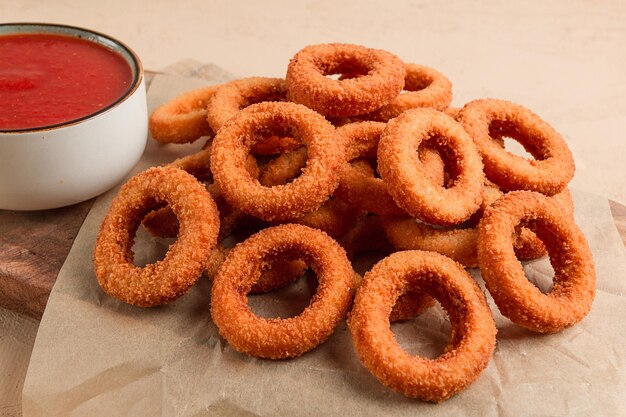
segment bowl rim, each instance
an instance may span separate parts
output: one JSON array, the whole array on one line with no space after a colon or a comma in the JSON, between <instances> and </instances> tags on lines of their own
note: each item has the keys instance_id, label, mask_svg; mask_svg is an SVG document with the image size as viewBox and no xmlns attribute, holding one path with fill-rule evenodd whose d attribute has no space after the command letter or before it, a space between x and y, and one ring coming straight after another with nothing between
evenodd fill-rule
<instances>
[{"instance_id":1,"label":"bowl rim","mask_svg":"<svg viewBox=\"0 0 626 417\"><path fill-rule=\"evenodd\" d=\"M94 30L72 25L53 23L29 22L6 22L0 24L0 29L7 27L13 26L17 28L32 28L34 31L20 31L13 33L0 33L0 36L18 34L33 34L46 33L78 37L87 41L92 42L111 50L112 48L103 43L97 41L98 38L103 38L115 45L126 52L130 58L121 55L135 73L131 84L124 94L107 106L97 111L78 118L55 124L32 128L5 130L0 129L0 134L6 137L12 135L17 136L21 134L52 131L72 126L97 117L114 109L131 97L135 93L142 83L144 78L144 71L142 63L137 54L128 45L109 35ZM56 32L52 31L48 32L38 31L36 30L42 27L53 29L67 29L71 31L82 32L92 35L97 39L89 39L82 38L76 34L70 34L62 31Z\"/></svg>"}]
</instances>

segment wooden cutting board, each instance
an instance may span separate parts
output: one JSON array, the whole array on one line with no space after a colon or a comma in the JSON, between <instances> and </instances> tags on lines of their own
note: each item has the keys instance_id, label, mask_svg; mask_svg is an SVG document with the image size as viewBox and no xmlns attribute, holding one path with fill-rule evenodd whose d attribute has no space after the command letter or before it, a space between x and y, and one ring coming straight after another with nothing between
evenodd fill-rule
<instances>
[{"instance_id":1,"label":"wooden cutting board","mask_svg":"<svg viewBox=\"0 0 626 417\"><path fill-rule=\"evenodd\" d=\"M51 210L31 212L23 212L0 210L0 307L40 319L59 271L67 256L77 234L94 201L93 199L73 206ZM626 207L613 201L609 201L615 223L626 246ZM155 73L146 72L146 87L148 87Z\"/></svg>"}]
</instances>

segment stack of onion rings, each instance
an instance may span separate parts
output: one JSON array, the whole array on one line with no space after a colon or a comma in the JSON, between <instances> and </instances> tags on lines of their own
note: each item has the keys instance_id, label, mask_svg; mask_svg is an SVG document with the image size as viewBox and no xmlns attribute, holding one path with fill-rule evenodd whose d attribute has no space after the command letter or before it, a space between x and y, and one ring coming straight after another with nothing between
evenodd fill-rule
<instances>
[{"instance_id":1,"label":"stack of onion rings","mask_svg":"<svg viewBox=\"0 0 626 417\"><path fill-rule=\"evenodd\" d=\"M104 291L126 302L141 306L159 305L180 296L204 273L214 280L210 312L221 333L236 350L255 356L275 359L299 356L325 341L350 308L354 289L360 286L349 324L358 354L367 368L384 384L408 396L438 402L454 395L477 378L493 351L495 328L481 292L455 260L466 266L480 266L488 288L502 313L518 324L538 332L555 332L577 323L588 313L594 296L595 274L590 252L573 219L573 205L567 187L575 168L568 146L551 127L528 109L499 99L474 100L461 109L451 106L451 83L437 71L414 64L406 64L388 52L347 44L312 45L298 52L289 64L286 79L253 77L191 91L158 108L149 119L152 136L161 143L186 143L208 135L204 150L133 177L120 191L103 223L94 254L94 270ZM434 304L438 298L451 319L452 337L444 354L433 361L407 355L395 342L388 323L412 319ZM309 266L319 274L318 292L301 315L286 320L255 317L245 303L247 294L268 292L294 282ZM139 269L132 264L134 233L140 222L154 235L178 237L163 260ZM553 290L543 295L527 281L518 260L532 259L549 254L556 272ZM428 249L448 256L417 250L392 254L368 272L363 280L350 266L348 257L360 266L372 260L372 252L387 255L398 249ZM503 143L506 136L518 140L536 160L528 160L508 154ZM349 256L327 234L337 238ZM246 239L251 231L269 227ZM301 223L271 227L284 222ZM247 240L231 249L233 242Z\"/></svg>"}]
</instances>

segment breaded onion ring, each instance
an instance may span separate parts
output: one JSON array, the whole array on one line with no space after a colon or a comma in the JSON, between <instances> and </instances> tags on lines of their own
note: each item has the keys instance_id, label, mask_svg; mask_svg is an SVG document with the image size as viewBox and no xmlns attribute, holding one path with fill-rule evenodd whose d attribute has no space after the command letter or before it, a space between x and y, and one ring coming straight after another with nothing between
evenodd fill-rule
<instances>
[{"instance_id":1,"label":"breaded onion ring","mask_svg":"<svg viewBox=\"0 0 626 417\"><path fill-rule=\"evenodd\" d=\"M208 102L221 85L212 85L184 93L159 107L151 114L149 121L149 129L152 136L156 141L163 143L185 143L192 142L203 136L213 136L214 132L210 127L207 121L207 113L206 109Z\"/></svg>"},{"instance_id":2,"label":"breaded onion ring","mask_svg":"<svg viewBox=\"0 0 626 417\"><path fill-rule=\"evenodd\" d=\"M405 68L406 72L403 91L393 101L379 109L366 115L367 120L386 122L407 110L415 108L427 107L442 111L446 111L452 100L452 84L447 77L438 71L432 68L416 64L406 63Z\"/></svg>"},{"instance_id":3,"label":"breaded onion ring","mask_svg":"<svg viewBox=\"0 0 626 417\"><path fill-rule=\"evenodd\" d=\"M466 104L459 114L458 120L473 139L481 153L487 178L502 188L508 190L526 190L537 191L547 195L553 195L563 190L574 175L575 166L572 154L562 136L546 122L527 108L505 100L481 99ZM510 137L518 141L535 159L531 160L513 154L507 151L492 138Z\"/></svg>"},{"instance_id":4,"label":"breaded onion ring","mask_svg":"<svg viewBox=\"0 0 626 417\"><path fill-rule=\"evenodd\" d=\"M326 116L337 117L360 115L374 111L391 102L401 91L404 85L405 68L403 62L397 57L389 52L356 45L335 43L308 46L298 52L290 61L286 77L289 99L302 104ZM325 77L329 74L368 74L363 76L348 79L336 80Z\"/></svg>"},{"instance_id":5,"label":"breaded onion ring","mask_svg":"<svg viewBox=\"0 0 626 417\"><path fill-rule=\"evenodd\" d=\"M570 216L563 216L563 207L540 193L520 191L507 193L485 211L478 228L478 258L482 274L488 289L502 314L517 324L537 332L557 332L582 320L589 313L595 294L595 270L591 252L583 234ZM532 224L532 229L546 246L555 273L552 290L545 294L527 280L522 266L515 256L513 249L513 238L516 225Z\"/></svg>"},{"instance_id":6,"label":"breaded onion ring","mask_svg":"<svg viewBox=\"0 0 626 417\"><path fill-rule=\"evenodd\" d=\"M391 120L387 125L380 140L378 148L378 169L383 180L387 184L389 192L399 206L412 216L433 224L444 225L458 224L468 219L478 208L482 200L483 176L481 160L473 142L460 125L447 115L432 109L412 109ZM451 180L451 186L446 188L434 183L428 176L423 165L417 157L417 150L424 141L443 155Z\"/></svg>"},{"instance_id":7,"label":"breaded onion ring","mask_svg":"<svg viewBox=\"0 0 626 417\"><path fill-rule=\"evenodd\" d=\"M265 229L236 246L228 255L214 279L211 298L211 315L221 334L233 348L240 352L257 357L277 359L299 356L324 342L332 333L334 329L345 316L353 295L355 274L342 248L323 232L305 226L289 224ZM311 303L300 315L286 319L266 319L253 315L247 303L247 295L254 284L258 281L263 264L271 257L287 254L299 257L306 261L317 274L319 285Z\"/></svg>"},{"instance_id":8,"label":"breaded onion ring","mask_svg":"<svg viewBox=\"0 0 626 417\"><path fill-rule=\"evenodd\" d=\"M114 199L101 227L94 250L94 270L100 285L105 292L127 303L143 307L156 306L172 300L185 293L199 278L207 262L209 254L216 243L219 226L219 215L215 204L207 191L194 177L183 171L175 168L161 167L149 169L131 178L120 190ZM146 212L163 202L169 204L178 218L181 226L177 241L171 245L164 259L140 268L132 264L134 235Z\"/></svg>"},{"instance_id":9,"label":"breaded onion ring","mask_svg":"<svg viewBox=\"0 0 626 417\"><path fill-rule=\"evenodd\" d=\"M357 292L348 323L356 352L365 366L382 384L409 397L435 402L440 402L459 392L475 380L486 366L495 348L496 327L484 295L474 280L459 264L440 254L420 251L396 252L379 262L365 276ZM401 348L390 328L389 315L398 297L409 290L417 289L427 292L439 301L448 314L452 329L451 340L442 355L433 360L410 355Z\"/></svg>"},{"instance_id":10,"label":"breaded onion ring","mask_svg":"<svg viewBox=\"0 0 626 417\"><path fill-rule=\"evenodd\" d=\"M409 217L401 217L385 216L381 221L387 238L392 245L399 250L422 250L438 252L460 263L466 267L478 267L477 245L478 239L478 231L476 227L468 226L463 226L451 228L440 228L427 224L419 222ZM529 229L525 227L521 227L516 230L516 238L514 242L514 249L516 257L521 260L528 260L540 258L547 253L545 247L539 238ZM568 188L561 193L556 195L551 198L560 205L566 215L573 216L573 205ZM480 211L482 217L482 212L505 193L490 185L485 185L485 198Z\"/></svg>"},{"instance_id":11,"label":"breaded onion ring","mask_svg":"<svg viewBox=\"0 0 626 417\"><path fill-rule=\"evenodd\" d=\"M395 202L387 189L388 185L376 177L373 169L364 168L364 160L376 161L377 150L380 138L386 125L380 122L369 122L349 123L337 129L338 138L345 144L347 162L341 172L339 184L335 192L336 196L350 203L361 210L382 215L401 215L405 213ZM422 145L418 152L420 160L428 176L439 184L443 186L444 174L444 164L437 152Z\"/></svg>"},{"instance_id":12,"label":"breaded onion ring","mask_svg":"<svg viewBox=\"0 0 626 417\"><path fill-rule=\"evenodd\" d=\"M339 168L344 160L344 147L335 139L334 128L322 116L303 106L292 103L266 102L252 105L241 111L219 131L214 140L211 161L215 181L226 199L231 205L247 213L267 221L288 221L296 219L319 208L334 191L339 181L338 174ZM285 130L291 128L294 137L301 140L306 145L309 158L302 174L289 184L273 187L264 187L243 168L250 147L260 139L255 133L275 129Z\"/></svg>"}]
</instances>

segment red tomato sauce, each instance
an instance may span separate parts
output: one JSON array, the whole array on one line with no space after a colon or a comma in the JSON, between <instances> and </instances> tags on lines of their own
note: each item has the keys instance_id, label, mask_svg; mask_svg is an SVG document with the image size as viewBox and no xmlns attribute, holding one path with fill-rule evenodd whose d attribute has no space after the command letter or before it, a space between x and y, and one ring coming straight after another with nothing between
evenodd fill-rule
<instances>
[{"instance_id":1,"label":"red tomato sauce","mask_svg":"<svg viewBox=\"0 0 626 417\"><path fill-rule=\"evenodd\" d=\"M0 36L0 131L29 129L54 125L75 120L97 112L109 106L121 97L130 89L133 79L131 68L121 55L99 44L78 38L68 36L51 34L20 34Z\"/></svg>"}]
</instances>

